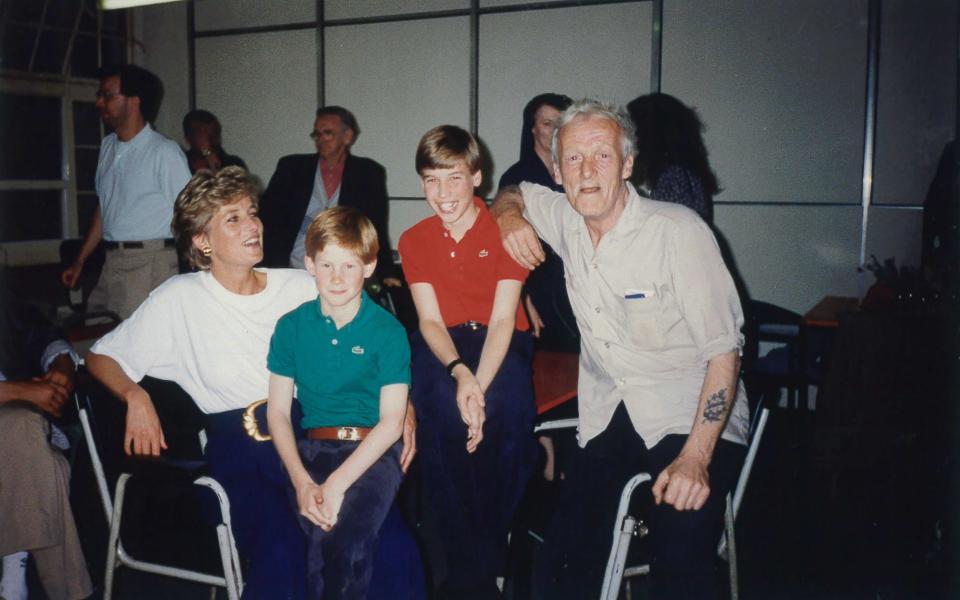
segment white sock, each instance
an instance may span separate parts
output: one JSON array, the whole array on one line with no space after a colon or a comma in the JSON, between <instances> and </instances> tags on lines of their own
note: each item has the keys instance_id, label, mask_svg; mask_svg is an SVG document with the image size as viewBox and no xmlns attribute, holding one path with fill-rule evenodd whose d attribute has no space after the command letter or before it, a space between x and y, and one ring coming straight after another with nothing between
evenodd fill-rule
<instances>
[{"instance_id":1,"label":"white sock","mask_svg":"<svg viewBox=\"0 0 960 600\"><path fill-rule=\"evenodd\" d=\"M28 553L24 551L8 555L3 557L3 574L0 580L0 596L5 600L27 600L26 573L26 569Z\"/></svg>"}]
</instances>

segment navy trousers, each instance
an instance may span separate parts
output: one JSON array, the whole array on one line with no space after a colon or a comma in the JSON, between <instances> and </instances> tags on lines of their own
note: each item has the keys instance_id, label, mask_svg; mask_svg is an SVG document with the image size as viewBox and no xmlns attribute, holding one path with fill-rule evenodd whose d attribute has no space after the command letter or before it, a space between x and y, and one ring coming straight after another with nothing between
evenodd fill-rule
<instances>
[{"instance_id":1,"label":"navy trousers","mask_svg":"<svg viewBox=\"0 0 960 600\"><path fill-rule=\"evenodd\" d=\"M446 575L433 572L434 586L439 585L441 594L453 598L482 598L496 595L495 577L504 570L507 536L512 518L529 479L537 454L532 428L535 415L531 375L532 337L526 332L515 332L505 359L486 393L484 438L473 455L466 452L467 431L455 401L456 385L419 333L411 335L412 365L412 397L418 420L418 449L426 501L433 514L446 564ZM460 357L472 371L476 371L487 330L453 326L449 331Z\"/></svg>"},{"instance_id":2,"label":"navy trousers","mask_svg":"<svg viewBox=\"0 0 960 600\"><path fill-rule=\"evenodd\" d=\"M585 448L576 447L565 468L565 478L561 483L560 501L534 565L534 596L540 600L591 599L599 595L612 541L612 531L622 488L633 475L646 470L654 478L676 458L686 440L686 435L668 435L649 450L634 429L625 407L621 402L605 431L589 441ZM717 545L722 529L726 494L735 484L746 450L744 446L720 439L708 470L711 490L706 505L698 511L678 511L665 503L657 506L653 502L649 484L634 495L640 499L639 513L650 528L649 544L654 595L662 599L706 599L718 597L715 567Z\"/></svg>"},{"instance_id":3,"label":"navy trousers","mask_svg":"<svg viewBox=\"0 0 960 600\"><path fill-rule=\"evenodd\" d=\"M307 597L313 600L349 600L366 598L372 577L378 543L378 534L391 506L402 479L402 474L399 462L402 444L398 441L380 457L346 492L336 524L330 531L325 531L302 516L297 516L307 539L308 556L307 567ZM361 442L307 439L298 442L298 448L306 469L317 483L321 483L355 451ZM295 490L290 486L290 497L294 510L298 511Z\"/></svg>"},{"instance_id":4,"label":"navy trousers","mask_svg":"<svg viewBox=\"0 0 960 600\"><path fill-rule=\"evenodd\" d=\"M242 426L242 409L207 415L206 429L208 441L205 453L210 466L210 475L220 482L229 496L233 530L241 558L250 564L245 577L244 600L303 600L305 591L305 543L294 512L290 510L287 498L288 478L273 444L269 442L256 442L245 433ZM257 414L260 424L266 423L264 415Z\"/></svg>"}]
</instances>

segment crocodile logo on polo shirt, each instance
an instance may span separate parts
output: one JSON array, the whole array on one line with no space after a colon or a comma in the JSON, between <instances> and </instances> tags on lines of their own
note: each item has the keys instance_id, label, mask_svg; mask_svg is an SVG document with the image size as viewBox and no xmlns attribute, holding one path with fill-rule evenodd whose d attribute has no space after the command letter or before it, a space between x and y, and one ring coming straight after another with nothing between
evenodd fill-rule
<instances>
[{"instance_id":1,"label":"crocodile logo on polo shirt","mask_svg":"<svg viewBox=\"0 0 960 600\"><path fill-rule=\"evenodd\" d=\"M351 350L352 353L358 355L363 355L365 352L363 347L358 345L354 346Z\"/></svg>"},{"instance_id":2,"label":"crocodile logo on polo shirt","mask_svg":"<svg viewBox=\"0 0 960 600\"><path fill-rule=\"evenodd\" d=\"M482 249L479 253L478 256L481 258L487 257L489 254L487 250L486 249Z\"/></svg>"}]
</instances>

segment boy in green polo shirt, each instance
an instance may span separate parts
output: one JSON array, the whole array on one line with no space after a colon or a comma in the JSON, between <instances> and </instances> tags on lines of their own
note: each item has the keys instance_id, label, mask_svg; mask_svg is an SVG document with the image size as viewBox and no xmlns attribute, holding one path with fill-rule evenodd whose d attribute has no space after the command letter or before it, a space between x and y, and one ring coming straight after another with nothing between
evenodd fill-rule
<instances>
[{"instance_id":1,"label":"boy in green polo shirt","mask_svg":"<svg viewBox=\"0 0 960 600\"><path fill-rule=\"evenodd\" d=\"M308 229L305 242L307 271L315 278L320 298L302 305L278 320L268 353L269 385L268 418L270 432L293 486L300 521L308 540L308 598L322 599L327 588L329 597L366 598L373 567L377 535L401 482L400 443L410 376L410 352L405 331L395 318L369 298L363 290L364 279L373 273L379 245L374 227L366 217L352 208L337 207L321 212ZM290 415L295 384L303 415L304 440L295 441Z\"/></svg>"}]
</instances>

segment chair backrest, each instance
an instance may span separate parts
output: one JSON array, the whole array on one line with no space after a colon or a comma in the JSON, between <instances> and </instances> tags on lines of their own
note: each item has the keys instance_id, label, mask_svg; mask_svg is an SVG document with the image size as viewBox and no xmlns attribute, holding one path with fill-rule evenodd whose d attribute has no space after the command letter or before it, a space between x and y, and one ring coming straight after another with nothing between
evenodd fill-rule
<instances>
[{"instance_id":1,"label":"chair backrest","mask_svg":"<svg viewBox=\"0 0 960 600\"><path fill-rule=\"evenodd\" d=\"M81 367L75 399L83 433L88 449L99 495L109 522L112 515L112 496L116 481L121 472L132 472L139 469L136 461L132 462L122 451L125 426L125 406ZM185 461L194 461L202 459L201 439L198 434L202 429L202 415L189 397L176 384L146 377L141 383L151 396L161 421L169 448L163 453L166 459Z\"/></svg>"}]
</instances>

